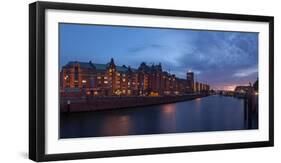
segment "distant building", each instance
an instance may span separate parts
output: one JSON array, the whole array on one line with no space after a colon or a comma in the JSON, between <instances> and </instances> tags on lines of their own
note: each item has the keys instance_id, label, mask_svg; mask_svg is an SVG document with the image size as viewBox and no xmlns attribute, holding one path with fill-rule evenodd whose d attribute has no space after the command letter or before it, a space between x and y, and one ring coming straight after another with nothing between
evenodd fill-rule
<instances>
[{"instance_id":1,"label":"distant building","mask_svg":"<svg viewBox=\"0 0 281 163\"><path fill-rule=\"evenodd\" d=\"M186 88L188 90L186 91L191 93L194 92L194 73L190 71L188 71L186 75L187 84Z\"/></svg>"},{"instance_id":2,"label":"distant building","mask_svg":"<svg viewBox=\"0 0 281 163\"><path fill-rule=\"evenodd\" d=\"M254 90L257 91L258 91L258 78L253 85Z\"/></svg>"},{"instance_id":3,"label":"distant building","mask_svg":"<svg viewBox=\"0 0 281 163\"><path fill-rule=\"evenodd\" d=\"M153 96L174 95L178 95L198 91L198 92L207 91L211 88L208 85L200 83L197 84L195 90L194 81L194 76L193 72L187 72L187 79L182 79L178 78L174 75L162 70L161 62L157 65L153 64L150 66L143 61L137 69L125 66L117 66L112 58L107 64L101 64L90 62L80 62L76 61L68 62L62 69L60 73L60 91L63 96Z\"/></svg>"},{"instance_id":4,"label":"distant building","mask_svg":"<svg viewBox=\"0 0 281 163\"><path fill-rule=\"evenodd\" d=\"M250 92L248 91L252 90L252 86L236 86L235 91L236 92L245 93L246 92Z\"/></svg>"},{"instance_id":5,"label":"distant building","mask_svg":"<svg viewBox=\"0 0 281 163\"><path fill-rule=\"evenodd\" d=\"M202 93L209 92L210 90L210 86L207 84L201 83L196 81L194 84L194 92L195 92L199 93L197 92Z\"/></svg>"},{"instance_id":6,"label":"distant building","mask_svg":"<svg viewBox=\"0 0 281 163\"><path fill-rule=\"evenodd\" d=\"M245 93L249 93L253 92L254 88L250 82L249 81L249 85L247 86L236 86L235 91L237 93L243 93L241 94Z\"/></svg>"}]
</instances>

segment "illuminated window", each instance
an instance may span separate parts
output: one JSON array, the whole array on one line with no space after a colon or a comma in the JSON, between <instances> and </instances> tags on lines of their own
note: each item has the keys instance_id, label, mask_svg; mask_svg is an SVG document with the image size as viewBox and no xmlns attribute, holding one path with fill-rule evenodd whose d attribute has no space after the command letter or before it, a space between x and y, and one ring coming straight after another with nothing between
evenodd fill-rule
<instances>
[{"instance_id":1,"label":"illuminated window","mask_svg":"<svg viewBox=\"0 0 281 163\"><path fill-rule=\"evenodd\" d=\"M120 90L116 90L115 93L116 95L120 95L121 93L121 91Z\"/></svg>"},{"instance_id":2,"label":"illuminated window","mask_svg":"<svg viewBox=\"0 0 281 163\"><path fill-rule=\"evenodd\" d=\"M80 87L78 85L78 80L75 80L74 83L74 87L76 88Z\"/></svg>"},{"instance_id":3,"label":"illuminated window","mask_svg":"<svg viewBox=\"0 0 281 163\"><path fill-rule=\"evenodd\" d=\"M108 84L108 81L104 81L104 84Z\"/></svg>"},{"instance_id":4,"label":"illuminated window","mask_svg":"<svg viewBox=\"0 0 281 163\"><path fill-rule=\"evenodd\" d=\"M121 80L124 82L127 80L124 78Z\"/></svg>"},{"instance_id":5,"label":"illuminated window","mask_svg":"<svg viewBox=\"0 0 281 163\"><path fill-rule=\"evenodd\" d=\"M66 80L66 87L69 88L70 86L70 79L69 75L66 75L64 79Z\"/></svg>"},{"instance_id":6,"label":"illuminated window","mask_svg":"<svg viewBox=\"0 0 281 163\"><path fill-rule=\"evenodd\" d=\"M96 77L99 79L101 79L101 76Z\"/></svg>"},{"instance_id":7,"label":"illuminated window","mask_svg":"<svg viewBox=\"0 0 281 163\"><path fill-rule=\"evenodd\" d=\"M86 80L82 80L82 83L85 84L86 82Z\"/></svg>"},{"instance_id":8,"label":"illuminated window","mask_svg":"<svg viewBox=\"0 0 281 163\"><path fill-rule=\"evenodd\" d=\"M108 79L105 75L104 79Z\"/></svg>"}]
</instances>

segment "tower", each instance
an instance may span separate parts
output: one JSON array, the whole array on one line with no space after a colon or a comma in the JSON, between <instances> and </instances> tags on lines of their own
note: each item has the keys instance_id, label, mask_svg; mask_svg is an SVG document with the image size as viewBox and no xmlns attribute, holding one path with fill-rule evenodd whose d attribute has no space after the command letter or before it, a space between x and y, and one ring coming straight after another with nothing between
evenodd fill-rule
<instances>
[{"instance_id":1,"label":"tower","mask_svg":"<svg viewBox=\"0 0 281 163\"><path fill-rule=\"evenodd\" d=\"M187 92L191 93L194 92L194 73L193 72L189 70L186 74L187 84L186 89L187 87Z\"/></svg>"}]
</instances>

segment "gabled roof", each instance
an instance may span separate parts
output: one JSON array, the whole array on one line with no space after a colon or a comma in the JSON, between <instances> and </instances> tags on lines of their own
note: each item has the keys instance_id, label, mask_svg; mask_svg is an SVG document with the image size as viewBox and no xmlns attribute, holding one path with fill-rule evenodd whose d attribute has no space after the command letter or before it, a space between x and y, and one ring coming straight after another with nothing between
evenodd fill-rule
<instances>
[{"instance_id":1,"label":"gabled roof","mask_svg":"<svg viewBox=\"0 0 281 163\"><path fill-rule=\"evenodd\" d=\"M107 68L108 64L101 64L93 63L93 64L97 70L104 70L104 72Z\"/></svg>"},{"instance_id":2,"label":"gabled roof","mask_svg":"<svg viewBox=\"0 0 281 163\"><path fill-rule=\"evenodd\" d=\"M75 64L79 64L81 66L79 67L90 69L94 68L93 64L92 64L89 62L83 62L72 61L68 62L65 66L62 67L65 68L70 68L74 66Z\"/></svg>"},{"instance_id":3,"label":"gabled roof","mask_svg":"<svg viewBox=\"0 0 281 163\"><path fill-rule=\"evenodd\" d=\"M116 66L116 70L120 72L123 72L128 71L128 68L123 66Z\"/></svg>"},{"instance_id":4,"label":"gabled roof","mask_svg":"<svg viewBox=\"0 0 281 163\"><path fill-rule=\"evenodd\" d=\"M158 65L151 64L153 65L148 65L144 62L142 62L139 67L138 69L146 72L157 71L162 71L162 67L160 62Z\"/></svg>"},{"instance_id":5,"label":"gabled roof","mask_svg":"<svg viewBox=\"0 0 281 163\"><path fill-rule=\"evenodd\" d=\"M81 62L75 61L71 61L69 62L64 66L62 67L65 68L70 68L74 66L75 64L79 64L81 68L88 69L95 69L99 71L106 71L106 70L109 65L109 63L105 64L94 63L90 62ZM130 69L128 67L124 66L116 66L116 70L119 72L126 72ZM131 68L132 71L136 71L136 69Z\"/></svg>"}]
</instances>

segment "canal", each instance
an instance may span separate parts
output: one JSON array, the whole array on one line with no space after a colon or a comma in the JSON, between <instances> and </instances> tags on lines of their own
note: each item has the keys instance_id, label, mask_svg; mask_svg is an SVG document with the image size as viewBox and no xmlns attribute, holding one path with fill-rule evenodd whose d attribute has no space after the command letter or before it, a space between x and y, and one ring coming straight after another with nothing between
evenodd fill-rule
<instances>
[{"instance_id":1,"label":"canal","mask_svg":"<svg viewBox=\"0 0 281 163\"><path fill-rule=\"evenodd\" d=\"M60 120L60 138L94 137L105 136L137 135L148 134L174 133L195 132L218 131L233 130L254 129L258 129L258 121L257 110L252 112L245 117L245 110L244 99L214 95L209 97L198 98L194 100L187 101L168 104L157 105L135 108L111 110L91 112L67 113L61 113Z\"/></svg>"}]
</instances>

